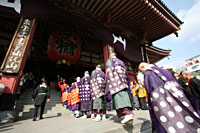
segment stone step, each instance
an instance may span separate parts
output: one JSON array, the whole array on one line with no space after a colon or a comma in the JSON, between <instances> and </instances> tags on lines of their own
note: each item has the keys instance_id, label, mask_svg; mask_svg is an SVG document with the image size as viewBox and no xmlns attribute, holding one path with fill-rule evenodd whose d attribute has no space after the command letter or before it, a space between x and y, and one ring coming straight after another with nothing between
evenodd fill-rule
<instances>
[{"instance_id":1,"label":"stone step","mask_svg":"<svg viewBox=\"0 0 200 133\"><path fill-rule=\"evenodd\" d=\"M28 103L26 102L35 103L31 100L33 99L26 99L28 100L24 99L23 100L21 99L17 101L20 103ZM61 99L50 99L50 102L57 102L61 103Z\"/></svg>"},{"instance_id":2,"label":"stone step","mask_svg":"<svg viewBox=\"0 0 200 133\"><path fill-rule=\"evenodd\" d=\"M20 100L32 100L32 97L22 97L20 98L18 99ZM61 97L50 97L50 99L54 99L61 100Z\"/></svg>"},{"instance_id":3,"label":"stone step","mask_svg":"<svg viewBox=\"0 0 200 133\"><path fill-rule=\"evenodd\" d=\"M33 116L35 105L34 107L34 102L32 100L32 96L33 90L27 90L24 92L22 92L20 96L18 101L17 102L17 106L16 108L19 112L19 119L21 119L32 118ZM55 90L50 90L50 97L51 101L47 103L46 104L44 112L44 115L57 114L59 114L66 113L66 109L64 109L63 104L62 106L60 92L58 92ZM40 112L40 109L39 110Z\"/></svg>"},{"instance_id":4,"label":"stone step","mask_svg":"<svg viewBox=\"0 0 200 133\"><path fill-rule=\"evenodd\" d=\"M18 101L18 103L23 104L33 104L35 103L31 100L25 100L21 101L22 100ZM61 100L52 100L48 103L54 103L52 104L58 103L56 104L61 104Z\"/></svg>"},{"instance_id":5,"label":"stone step","mask_svg":"<svg viewBox=\"0 0 200 133\"><path fill-rule=\"evenodd\" d=\"M66 115L67 113L65 110L64 112L60 111L48 112L48 114L45 110L43 116L44 117L48 117L58 115L56 116L62 115ZM19 119L27 119L28 118L32 119L33 117L34 112L27 112L21 113L20 111L19 115ZM40 111L38 111L38 116L39 118Z\"/></svg>"},{"instance_id":6,"label":"stone step","mask_svg":"<svg viewBox=\"0 0 200 133\"><path fill-rule=\"evenodd\" d=\"M64 107L46 107L45 105L45 109L48 110L64 110ZM34 107L30 108L23 108L23 112L26 112L32 109L34 109Z\"/></svg>"},{"instance_id":7,"label":"stone step","mask_svg":"<svg viewBox=\"0 0 200 133\"><path fill-rule=\"evenodd\" d=\"M33 118L34 111L29 111L31 112L20 112L18 116L24 118L28 117ZM46 115L59 114L63 114L67 112L63 111L47 111L45 110L43 114L44 116ZM38 113L38 117L40 113L40 112L39 110Z\"/></svg>"},{"instance_id":8,"label":"stone step","mask_svg":"<svg viewBox=\"0 0 200 133\"><path fill-rule=\"evenodd\" d=\"M63 105L59 105L53 104L55 105L47 104L44 106L49 108L49 107L53 108L51 107L58 108L63 107ZM33 105L19 105L18 108L32 108L36 106Z\"/></svg>"},{"instance_id":9,"label":"stone step","mask_svg":"<svg viewBox=\"0 0 200 133\"><path fill-rule=\"evenodd\" d=\"M30 97L31 99L32 95L33 94L29 95L20 95L20 98L29 98ZM59 95L54 95L50 94L50 97L62 97Z\"/></svg>"},{"instance_id":10,"label":"stone step","mask_svg":"<svg viewBox=\"0 0 200 133\"><path fill-rule=\"evenodd\" d=\"M28 98L26 99L22 98L22 99L17 100L20 101L32 101L32 98ZM61 98L55 98L57 97L53 98L50 98L51 101L61 101Z\"/></svg>"}]
</instances>

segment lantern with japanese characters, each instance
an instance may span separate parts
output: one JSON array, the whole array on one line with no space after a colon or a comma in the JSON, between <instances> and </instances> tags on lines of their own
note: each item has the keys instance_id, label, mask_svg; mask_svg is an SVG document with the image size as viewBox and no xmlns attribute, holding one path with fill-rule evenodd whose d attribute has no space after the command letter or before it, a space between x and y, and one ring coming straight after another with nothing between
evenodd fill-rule
<instances>
[{"instance_id":1,"label":"lantern with japanese characters","mask_svg":"<svg viewBox=\"0 0 200 133\"><path fill-rule=\"evenodd\" d=\"M48 49L48 55L50 59L58 64L66 64L75 63L77 60L79 56L80 50L80 39L77 35L70 32L64 32L60 31L58 32L54 32L50 35Z\"/></svg>"}]
</instances>

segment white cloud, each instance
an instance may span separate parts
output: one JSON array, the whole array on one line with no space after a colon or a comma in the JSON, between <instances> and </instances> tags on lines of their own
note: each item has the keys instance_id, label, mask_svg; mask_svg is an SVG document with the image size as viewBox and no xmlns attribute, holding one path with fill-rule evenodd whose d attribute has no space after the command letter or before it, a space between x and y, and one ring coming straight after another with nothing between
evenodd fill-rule
<instances>
[{"instance_id":1,"label":"white cloud","mask_svg":"<svg viewBox=\"0 0 200 133\"><path fill-rule=\"evenodd\" d=\"M173 35L173 34L166 38L167 39L161 39L163 40L158 42L161 44L162 43L161 47L162 46L169 47L172 49L171 55L172 53L172 55L169 60L167 59L166 58L156 64L159 66L164 66L164 68L178 68L184 66L185 60L191 57L199 54L199 50L200 46L199 44L200 38L200 0L196 0L191 7L187 10L181 10L177 13L177 17L184 22L182 26L180 31L178 31L179 35L179 37L178 38Z\"/></svg>"},{"instance_id":2,"label":"white cloud","mask_svg":"<svg viewBox=\"0 0 200 133\"><path fill-rule=\"evenodd\" d=\"M180 41L187 40L194 42L195 41L196 41L200 40L200 33L199 35L200 27L200 23L199 25L200 19L200 0L197 0L189 10L180 10L177 14L178 18L179 18L185 23L181 26L181 30L179 32L179 36L178 40L177 38L175 39Z\"/></svg>"},{"instance_id":3,"label":"white cloud","mask_svg":"<svg viewBox=\"0 0 200 133\"><path fill-rule=\"evenodd\" d=\"M190 41L193 42L200 40L200 34L197 34L197 35L191 38Z\"/></svg>"},{"instance_id":4,"label":"white cloud","mask_svg":"<svg viewBox=\"0 0 200 133\"><path fill-rule=\"evenodd\" d=\"M159 65L157 66L162 67L166 69L169 68L173 68L174 71L175 69L176 71L177 67L181 67L184 66L185 60L185 58L181 57L182 58L178 58L177 60L169 62L168 60L164 61L164 60L161 62L156 63L156 65Z\"/></svg>"}]
</instances>

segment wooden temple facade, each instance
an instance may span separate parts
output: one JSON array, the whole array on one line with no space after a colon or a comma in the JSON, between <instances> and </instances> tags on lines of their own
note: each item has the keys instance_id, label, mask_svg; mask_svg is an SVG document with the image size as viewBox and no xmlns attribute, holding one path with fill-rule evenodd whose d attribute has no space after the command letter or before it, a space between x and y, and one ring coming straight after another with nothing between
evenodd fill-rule
<instances>
[{"instance_id":1,"label":"wooden temple facade","mask_svg":"<svg viewBox=\"0 0 200 133\"><path fill-rule=\"evenodd\" d=\"M4 84L5 88L3 92L0 96L0 110L12 109L14 105L15 97L18 87L20 78L23 72L32 72L36 77L47 76L52 80L58 74L65 72L64 76L72 82L76 76L83 76L83 72L86 70L92 71L97 63L105 64L109 56L109 52L114 50L119 58L124 61L130 76L131 80L136 80L136 75L138 64L143 61L151 63L155 63L164 58L170 55L170 50L166 50L152 46L153 42L178 31L182 23L167 7L161 0L46 0L42 1L38 0L23 0L18 3L14 0L9 5L5 2L0 4L0 63L1 67L0 78L0 83ZM57 55L50 55L49 50L52 42L56 42L60 44L59 48L65 44L64 51L77 56L76 58L63 58L63 56L54 57ZM51 38L61 36L62 39L55 40ZM63 52L63 49L57 49L57 51ZM77 53L74 48L79 50ZM71 39L66 41L67 37ZM67 46L68 44L72 47Z\"/></svg>"}]
</instances>

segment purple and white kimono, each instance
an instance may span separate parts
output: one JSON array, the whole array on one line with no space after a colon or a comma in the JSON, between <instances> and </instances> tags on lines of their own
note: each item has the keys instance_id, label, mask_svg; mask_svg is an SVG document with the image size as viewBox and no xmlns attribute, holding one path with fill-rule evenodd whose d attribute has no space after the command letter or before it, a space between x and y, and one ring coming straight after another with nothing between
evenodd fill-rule
<instances>
[{"instance_id":1,"label":"purple and white kimono","mask_svg":"<svg viewBox=\"0 0 200 133\"><path fill-rule=\"evenodd\" d=\"M105 73L100 69L101 70L96 70L92 71L90 85L91 85L91 89L92 99L93 100L102 96L105 95Z\"/></svg>"},{"instance_id":2,"label":"purple and white kimono","mask_svg":"<svg viewBox=\"0 0 200 133\"><path fill-rule=\"evenodd\" d=\"M132 90L130 89L129 82L129 78L124 64L123 61L122 61L115 57L111 57L113 58L109 58L106 64L107 75L106 90L105 88L106 95L109 91L112 96L112 100L113 110L114 108L117 112L118 117L123 117L121 116L129 115L133 114L132 109L132 104L130 98L130 97Z\"/></svg>"},{"instance_id":3,"label":"purple and white kimono","mask_svg":"<svg viewBox=\"0 0 200 133\"><path fill-rule=\"evenodd\" d=\"M90 77L89 75L87 76L83 76L85 77L81 78L80 84L79 95L79 99L81 103L81 107L80 107L81 109L79 110L84 111L90 111L92 107L91 106L91 102L92 104L91 99L91 94L90 81Z\"/></svg>"},{"instance_id":4,"label":"purple and white kimono","mask_svg":"<svg viewBox=\"0 0 200 133\"><path fill-rule=\"evenodd\" d=\"M128 75L126 71L125 65L124 65L123 61L119 60L119 59L115 57L113 58L109 58L106 64L107 76L106 93L109 90L111 94L112 95L124 89L129 88L130 93L131 91L129 84L129 80Z\"/></svg>"},{"instance_id":5,"label":"purple and white kimono","mask_svg":"<svg viewBox=\"0 0 200 133\"><path fill-rule=\"evenodd\" d=\"M147 92L149 96L148 101L150 114L153 126L155 128L156 132L157 133L173 132L173 133L177 132L178 133L185 133L200 132L200 121L199 116L198 114L185 95L182 88L175 79L170 72L164 69L151 65L149 65L146 70L144 78L145 82L145 87Z\"/></svg>"},{"instance_id":6,"label":"purple and white kimono","mask_svg":"<svg viewBox=\"0 0 200 133\"><path fill-rule=\"evenodd\" d=\"M80 110L80 103L75 103L77 104L71 105L71 109L72 111L75 110ZM72 92L73 89L76 89L76 86L74 82L71 88L70 92ZM76 82L79 89L80 87L80 81L78 82Z\"/></svg>"}]
</instances>

